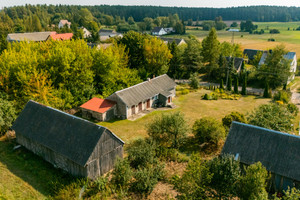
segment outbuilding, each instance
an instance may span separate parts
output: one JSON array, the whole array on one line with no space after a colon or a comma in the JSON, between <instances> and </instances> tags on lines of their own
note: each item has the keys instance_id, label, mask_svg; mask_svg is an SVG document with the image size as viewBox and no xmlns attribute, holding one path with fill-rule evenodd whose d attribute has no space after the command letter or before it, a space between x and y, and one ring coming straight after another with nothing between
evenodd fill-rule
<instances>
[{"instance_id":1,"label":"outbuilding","mask_svg":"<svg viewBox=\"0 0 300 200\"><path fill-rule=\"evenodd\" d=\"M16 138L17 142L29 150L38 155L56 167L64 170L75 176L86 177L93 179L110 171L114 166L117 157L123 158L123 148L124 142L107 128L103 127L53 108L45 106L33 101L29 101L16 120L12 127L16 134Z\"/></svg>"}]
</instances>

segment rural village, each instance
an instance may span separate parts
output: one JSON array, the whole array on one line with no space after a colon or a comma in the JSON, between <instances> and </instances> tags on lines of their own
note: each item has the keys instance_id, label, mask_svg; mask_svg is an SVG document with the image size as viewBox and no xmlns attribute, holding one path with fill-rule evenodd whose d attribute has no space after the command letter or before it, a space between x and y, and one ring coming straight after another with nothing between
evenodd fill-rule
<instances>
[{"instance_id":1,"label":"rural village","mask_svg":"<svg viewBox=\"0 0 300 200\"><path fill-rule=\"evenodd\" d=\"M272 6L253 6L220 8L111 5L88 6L72 5L25 5L4 7L0 11L0 200L27 199L187 199L300 200L300 172L298 168L300 151L300 57L300 7Z\"/></svg>"}]
</instances>

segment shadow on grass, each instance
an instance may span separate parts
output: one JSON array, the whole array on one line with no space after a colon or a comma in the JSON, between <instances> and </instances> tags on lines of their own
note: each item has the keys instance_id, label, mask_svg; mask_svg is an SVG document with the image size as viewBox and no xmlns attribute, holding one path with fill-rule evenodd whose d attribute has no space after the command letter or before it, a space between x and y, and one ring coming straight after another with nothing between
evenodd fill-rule
<instances>
[{"instance_id":1,"label":"shadow on grass","mask_svg":"<svg viewBox=\"0 0 300 200\"><path fill-rule=\"evenodd\" d=\"M51 164L45 161L40 157L34 154L23 147L13 151L13 146L17 145L15 141L0 141L0 162L12 173L20 178L26 183L30 185L36 190L45 196L49 197L53 195L61 188L77 180L77 178L71 176L65 172L59 169L54 168ZM6 182L5 186L9 187L10 183ZM24 193L26 192L22 191Z\"/></svg>"}]
</instances>

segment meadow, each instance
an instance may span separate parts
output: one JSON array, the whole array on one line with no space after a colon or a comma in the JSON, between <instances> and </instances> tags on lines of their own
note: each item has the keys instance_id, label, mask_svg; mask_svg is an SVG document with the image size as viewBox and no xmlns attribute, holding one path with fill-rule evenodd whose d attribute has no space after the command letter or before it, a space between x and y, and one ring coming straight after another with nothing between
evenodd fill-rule
<instances>
[{"instance_id":1,"label":"meadow","mask_svg":"<svg viewBox=\"0 0 300 200\"><path fill-rule=\"evenodd\" d=\"M252 22L256 25L258 25L258 30L264 29L265 33L260 35L258 34L251 34L244 32L234 32L234 43L237 43L241 45L242 49L256 49L267 50L276 46L276 45L283 44L285 45L287 50L295 52L300 56L300 31L295 30L300 26L300 22ZM187 34L195 35L200 40L207 36L208 32L202 30L198 30L194 27L188 27ZM219 41L224 42L222 41L232 42L232 33L224 30L217 32ZM281 32L278 34L270 34L269 31L271 29L277 29ZM270 38L274 38L276 42L269 42L268 39ZM178 35L175 37L183 37Z\"/></svg>"}]
</instances>

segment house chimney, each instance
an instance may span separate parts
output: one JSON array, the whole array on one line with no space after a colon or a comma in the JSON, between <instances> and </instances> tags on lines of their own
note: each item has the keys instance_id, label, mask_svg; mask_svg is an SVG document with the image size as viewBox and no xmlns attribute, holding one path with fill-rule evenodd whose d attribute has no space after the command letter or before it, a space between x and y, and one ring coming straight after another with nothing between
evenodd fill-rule
<instances>
[{"instance_id":1,"label":"house chimney","mask_svg":"<svg viewBox=\"0 0 300 200\"><path fill-rule=\"evenodd\" d=\"M153 78L155 78L155 75L153 75Z\"/></svg>"},{"instance_id":2,"label":"house chimney","mask_svg":"<svg viewBox=\"0 0 300 200\"><path fill-rule=\"evenodd\" d=\"M152 79L148 78L147 77L147 81L150 81Z\"/></svg>"}]
</instances>

